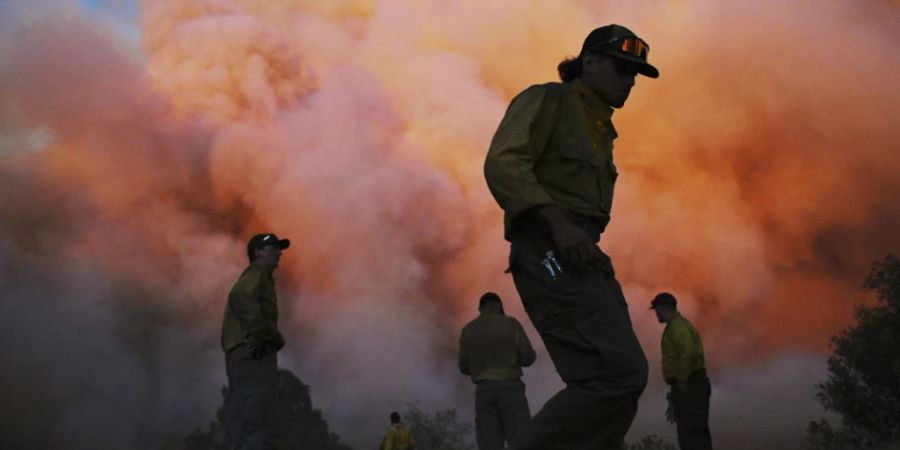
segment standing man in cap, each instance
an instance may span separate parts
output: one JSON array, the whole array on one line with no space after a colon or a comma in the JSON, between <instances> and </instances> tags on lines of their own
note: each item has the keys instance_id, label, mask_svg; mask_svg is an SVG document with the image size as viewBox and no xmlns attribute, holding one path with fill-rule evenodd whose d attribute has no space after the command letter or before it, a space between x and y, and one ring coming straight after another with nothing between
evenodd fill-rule
<instances>
[{"instance_id":1,"label":"standing man in cap","mask_svg":"<svg viewBox=\"0 0 900 450\"><path fill-rule=\"evenodd\" d=\"M459 368L462 373L469 376L476 385L475 401L476 439L479 450L499 450L504 447L504 443L511 444L516 436L530 421L531 416L525 393L525 384L521 381L522 367L530 366L535 360L536 354L520 323L514 318L505 315L501 299L496 293L488 292L481 297L479 304L479 316L464 327L461 334L459 352Z\"/></svg>"},{"instance_id":2,"label":"standing man in cap","mask_svg":"<svg viewBox=\"0 0 900 450\"><path fill-rule=\"evenodd\" d=\"M595 29L587 36L578 57L564 60L557 66L562 82L531 86L513 99L493 138L484 168L488 186L505 213L505 238L511 242L510 268L517 290L566 387L547 402L510 448L550 450L619 449L636 413L639 398L647 383L647 360L633 330L626 302L609 257L597 245L610 218L614 185L618 175L613 156L613 140L618 136L611 120L613 109L623 107L638 74L654 78L660 74L647 60L649 45L624 26L608 25Z\"/></svg>"},{"instance_id":3,"label":"standing man in cap","mask_svg":"<svg viewBox=\"0 0 900 450\"><path fill-rule=\"evenodd\" d=\"M670 293L662 292L655 297L651 304L660 323L665 323L666 327L662 337L662 368L664 379L672 386L667 398L670 404L666 419L676 424L679 446L681 450L712 450L710 429L708 423L711 388L705 369L705 361L702 341L696 328L677 311L677 299Z\"/></svg>"},{"instance_id":4,"label":"standing man in cap","mask_svg":"<svg viewBox=\"0 0 900 450\"><path fill-rule=\"evenodd\" d=\"M230 291L225 310L221 339L221 344L226 356L226 370L229 386L227 403L228 407L228 423L233 450L252 450L275 449L271 412L278 369L276 353L286 344L277 326L278 310L273 273L278 266L282 251L290 246L290 240L280 239L274 234L265 233L253 236L248 243L246 252L250 262Z\"/></svg>"}]
</instances>

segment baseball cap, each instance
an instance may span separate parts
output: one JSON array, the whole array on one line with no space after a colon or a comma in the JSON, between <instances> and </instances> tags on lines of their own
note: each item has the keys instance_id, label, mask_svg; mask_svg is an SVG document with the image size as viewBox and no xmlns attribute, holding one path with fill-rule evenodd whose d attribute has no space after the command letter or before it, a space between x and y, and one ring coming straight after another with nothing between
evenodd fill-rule
<instances>
[{"instance_id":1,"label":"baseball cap","mask_svg":"<svg viewBox=\"0 0 900 450\"><path fill-rule=\"evenodd\" d=\"M479 302L479 310L487 303L492 302L496 302L500 305L500 309L501 313L505 314L505 310L504 310L502 301L498 294L491 292L487 292L481 296Z\"/></svg>"},{"instance_id":2,"label":"baseball cap","mask_svg":"<svg viewBox=\"0 0 900 450\"><path fill-rule=\"evenodd\" d=\"M286 239L280 239L273 233L261 233L253 236L248 242L247 246L248 256L252 259L255 250L268 245L277 245L282 249L287 249L290 245L290 240Z\"/></svg>"},{"instance_id":3,"label":"baseball cap","mask_svg":"<svg viewBox=\"0 0 900 450\"><path fill-rule=\"evenodd\" d=\"M659 306L677 307L677 301L673 295L667 292L660 293L652 300L650 309L654 309Z\"/></svg>"},{"instance_id":4,"label":"baseball cap","mask_svg":"<svg viewBox=\"0 0 900 450\"><path fill-rule=\"evenodd\" d=\"M611 24L597 28L590 32L584 41L581 52L582 57L585 53L605 53L634 63L638 69L638 73L651 78L658 78L659 72L657 68L647 62L649 50L649 45L626 27L615 24Z\"/></svg>"},{"instance_id":5,"label":"baseball cap","mask_svg":"<svg viewBox=\"0 0 900 450\"><path fill-rule=\"evenodd\" d=\"M479 302L479 307L483 306L486 303L490 301L494 301L502 303L501 298L496 293L492 292L487 292L481 296Z\"/></svg>"}]
</instances>

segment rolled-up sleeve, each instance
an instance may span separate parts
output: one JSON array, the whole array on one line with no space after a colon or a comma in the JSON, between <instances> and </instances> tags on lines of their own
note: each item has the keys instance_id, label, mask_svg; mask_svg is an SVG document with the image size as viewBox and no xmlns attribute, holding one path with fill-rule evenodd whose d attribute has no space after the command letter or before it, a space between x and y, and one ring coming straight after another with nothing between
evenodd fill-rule
<instances>
[{"instance_id":1,"label":"rolled-up sleeve","mask_svg":"<svg viewBox=\"0 0 900 450\"><path fill-rule=\"evenodd\" d=\"M539 183L533 170L535 162L544 151L557 120L559 108L559 94L548 85L536 85L525 90L513 99L492 140L484 168L485 177L490 191L498 203L505 211L509 219L513 219L523 212L534 207L554 203Z\"/></svg>"}]
</instances>

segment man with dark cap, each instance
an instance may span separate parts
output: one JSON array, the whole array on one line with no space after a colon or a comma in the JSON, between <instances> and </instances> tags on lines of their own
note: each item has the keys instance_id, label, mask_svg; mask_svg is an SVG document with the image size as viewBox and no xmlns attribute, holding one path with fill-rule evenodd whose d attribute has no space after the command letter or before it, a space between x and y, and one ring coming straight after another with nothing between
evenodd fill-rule
<instances>
[{"instance_id":1,"label":"man with dark cap","mask_svg":"<svg viewBox=\"0 0 900 450\"><path fill-rule=\"evenodd\" d=\"M536 354L520 323L514 318L505 315L501 299L496 293L488 292L481 297L479 304L480 315L463 328L460 339L459 356L459 368L462 373L469 376L476 385L475 402L476 418L476 440L479 450L499 450L504 447L504 443L511 443L517 435L530 421L531 416L525 393L525 384L521 381L522 367L530 366L535 360Z\"/></svg>"},{"instance_id":2,"label":"man with dark cap","mask_svg":"<svg viewBox=\"0 0 900 450\"><path fill-rule=\"evenodd\" d=\"M529 87L513 99L492 140L484 168L488 186L505 213L505 238L511 242L510 270L526 311L542 338L565 388L548 401L513 443L511 449L570 450L619 449L635 415L639 398L645 387L648 369L645 355L633 331L625 299L608 256L598 247L600 236L609 221L615 181L618 176L612 150L617 133L611 121L613 109L624 106L638 73L655 79L660 74L647 60L648 44L622 25L609 25L593 30L586 38L579 56L562 61L557 68L563 83L549 83Z\"/></svg>"},{"instance_id":3,"label":"man with dark cap","mask_svg":"<svg viewBox=\"0 0 900 450\"><path fill-rule=\"evenodd\" d=\"M711 437L708 421L711 386L705 370L705 359L702 341L696 328L677 311L677 299L671 293L663 292L655 297L651 305L660 323L667 324L661 341L663 378L672 386L667 397L670 403L667 419L676 423L679 446L681 450L712 450Z\"/></svg>"},{"instance_id":4,"label":"man with dark cap","mask_svg":"<svg viewBox=\"0 0 900 450\"><path fill-rule=\"evenodd\" d=\"M253 236L248 242L247 253L250 263L230 291L225 310L221 339L221 344L226 356L226 371L229 385L228 404L228 421L233 450L258 450L275 448L271 412L277 373L277 362L276 353L286 344L277 326L278 310L273 273L278 266L282 251L290 246L290 240L280 239L274 234L266 233Z\"/></svg>"}]
</instances>

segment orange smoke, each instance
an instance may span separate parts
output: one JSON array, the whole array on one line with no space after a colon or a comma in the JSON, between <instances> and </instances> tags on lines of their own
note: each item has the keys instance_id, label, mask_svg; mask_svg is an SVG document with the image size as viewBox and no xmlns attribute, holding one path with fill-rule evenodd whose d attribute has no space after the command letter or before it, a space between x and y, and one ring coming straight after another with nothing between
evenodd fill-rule
<instances>
[{"instance_id":1,"label":"orange smoke","mask_svg":"<svg viewBox=\"0 0 900 450\"><path fill-rule=\"evenodd\" d=\"M9 236L4 264L36 264L31 254L88 266L145 294L98 300L112 309L154 310L145 335L164 329L200 329L203 337L187 336L213 355L224 295L243 265L242 246L249 235L267 229L294 241L278 274L289 344L286 361L337 404L344 430L368 423L366 405L392 398L445 402L467 386L454 372L452 357L457 327L473 315L475 299L485 290L498 290L521 317L508 276L500 212L485 187L481 167L487 145L512 95L531 84L554 80L556 62L579 49L582 37L594 26L615 21L629 26L651 44L650 58L663 74L658 80L640 79L626 107L616 114L616 159L621 170L613 219L602 245L613 257L641 337L654 364L659 328L644 306L658 290L671 290L704 334L713 368L738 366L795 350L825 352L829 336L850 322L852 306L865 296L859 287L871 261L900 248L900 161L896 156L900 134L894 123L899 100L896 7L872 1L862 10L850 2L783 4L776 10L745 2L589 4L581 2L221 1L163 0L141 3L141 52L128 48L112 30L83 17L50 14L5 27L0 89L4 102L0 156L0 229ZM398 385L397 376L425 372L428 376Z\"/></svg>"}]
</instances>

